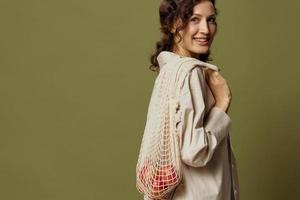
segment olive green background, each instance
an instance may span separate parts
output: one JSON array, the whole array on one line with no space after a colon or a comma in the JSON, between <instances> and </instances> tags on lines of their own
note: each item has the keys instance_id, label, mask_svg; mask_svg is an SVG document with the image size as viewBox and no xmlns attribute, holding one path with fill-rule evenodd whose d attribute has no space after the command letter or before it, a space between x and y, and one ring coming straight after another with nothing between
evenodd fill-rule
<instances>
[{"instance_id":1,"label":"olive green background","mask_svg":"<svg viewBox=\"0 0 300 200\"><path fill-rule=\"evenodd\" d=\"M158 19L159 0L151 1L132 0L128 1L64 0L43 1L39 0L0 0L0 177L0 200L109 200L122 199L127 200L142 199L135 187L135 168L146 117L147 108L155 76L148 68L149 64L148 58L154 49L155 43L160 38ZM299 14L300 2L295 0L287 1L256 0L250 1L232 0L234 1L217 1L219 29L212 47L213 63L219 66L232 91L233 99L229 113L233 121L232 132L234 150L237 159L242 200L266 200L299 199L299 152L300 116L299 103L300 97L299 32Z\"/></svg>"}]
</instances>

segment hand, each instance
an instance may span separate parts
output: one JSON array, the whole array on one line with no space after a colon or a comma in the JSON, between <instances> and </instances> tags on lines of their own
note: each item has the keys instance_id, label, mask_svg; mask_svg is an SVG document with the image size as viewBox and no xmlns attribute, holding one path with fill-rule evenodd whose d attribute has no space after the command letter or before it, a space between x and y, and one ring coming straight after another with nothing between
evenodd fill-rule
<instances>
[{"instance_id":1,"label":"hand","mask_svg":"<svg viewBox=\"0 0 300 200\"><path fill-rule=\"evenodd\" d=\"M228 111L232 98L232 95L229 87L226 81L221 75L218 71L212 70L208 68L205 68L204 70L206 74L206 81L212 92L216 102L215 105L216 106L220 108L226 112Z\"/></svg>"}]
</instances>

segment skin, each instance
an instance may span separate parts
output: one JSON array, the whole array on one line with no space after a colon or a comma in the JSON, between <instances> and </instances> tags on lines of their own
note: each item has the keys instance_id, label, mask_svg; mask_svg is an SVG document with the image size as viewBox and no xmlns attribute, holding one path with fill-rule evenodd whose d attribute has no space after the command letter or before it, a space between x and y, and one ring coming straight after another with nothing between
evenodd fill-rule
<instances>
[{"instance_id":1,"label":"skin","mask_svg":"<svg viewBox=\"0 0 300 200\"><path fill-rule=\"evenodd\" d=\"M213 41L215 35L217 31L217 24L215 21L216 16L215 9L212 3L208 0L204 0L195 5L193 9L193 14L189 20L188 25L184 29L179 31L179 33L182 37L182 39L179 43L179 39L178 35L175 36L174 43L173 52L183 56L192 57L197 58L199 54L207 53ZM215 106L221 108L224 112L228 112L232 98L231 92L229 87L225 79L221 75L218 71L210 70L212 69L205 68L206 77L206 81L212 92L216 101ZM208 38L208 45L201 44L195 40L195 37L204 37ZM180 20L177 20L172 29L172 33L175 33L175 28L180 24Z\"/></svg>"}]
</instances>

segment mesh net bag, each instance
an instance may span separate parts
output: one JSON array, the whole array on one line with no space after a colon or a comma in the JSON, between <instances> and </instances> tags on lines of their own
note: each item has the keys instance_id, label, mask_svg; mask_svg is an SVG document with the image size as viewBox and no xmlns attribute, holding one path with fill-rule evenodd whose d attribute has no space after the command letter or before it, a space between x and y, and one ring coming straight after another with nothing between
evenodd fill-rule
<instances>
[{"instance_id":1,"label":"mesh net bag","mask_svg":"<svg viewBox=\"0 0 300 200\"><path fill-rule=\"evenodd\" d=\"M175 115L178 109L179 105L178 97L180 88L183 83L184 78L188 71L194 67L203 64L203 62L195 59L185 58L180 58L180 59L163 67L155 81L148 109L147 120L145 127L140 149L138 160L136 167L136 186L139 192L151 199L158 199L163 200L167 199L171 192L182 180L182 175L179 142L179 135L176 131L176 126Z\"/></svg>"}]
</instances>

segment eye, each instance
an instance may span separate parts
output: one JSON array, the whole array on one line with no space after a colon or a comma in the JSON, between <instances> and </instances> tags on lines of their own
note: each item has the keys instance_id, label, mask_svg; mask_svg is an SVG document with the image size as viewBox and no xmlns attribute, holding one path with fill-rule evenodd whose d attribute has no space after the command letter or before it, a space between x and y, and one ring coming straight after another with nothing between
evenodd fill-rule
<instances>
[{"instance_id":1,"label":"eye","mask_svg":"<svg viewBox=\"0 0 300 200\"><path fill-rule=\"evenodd\" d=\"M191 20L192 22L196 22L200 20L196 17L195 17L191 18Z\"/></svg>"},{"instance_id":2,"label":"eye","mask_svg":"<svg viewBox=\"0 0 300 200\"><path fill-rule=\"evenodd\" d=\"M214 17L210 18L207 20L212 23L216 23L216 18Z\"/></svg>"}]
</instances>

